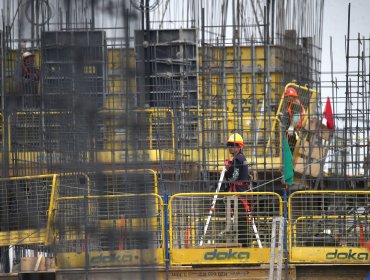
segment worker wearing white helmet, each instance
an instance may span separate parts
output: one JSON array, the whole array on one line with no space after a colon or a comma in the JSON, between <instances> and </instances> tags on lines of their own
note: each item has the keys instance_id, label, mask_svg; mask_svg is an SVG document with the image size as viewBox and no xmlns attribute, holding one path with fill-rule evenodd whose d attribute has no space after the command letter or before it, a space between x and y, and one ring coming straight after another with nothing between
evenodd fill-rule
<instances>
[{"instance_id":1,"label":"worker wearing white helmet","mask_svg":"<svg viewBox=\"0 0 370 280\"><path fill-rule=\"evenodd\" d=\"M27 51L22 54L22 58L25 59L32 57L35 57L33 56L35 55L30 52Z\"/></svg>"},{"instance_id":2,"label":"worker wearing white helmet","mask_svg":"<svg viewBox=\"0 0 370 280\"><path fill-rule=\"evenodd\" d=\"M39 69L36 67L34 58L35 56L34 54L28 51L27 51L22 54L22 67L23 89L23 94L37 94L38 85L39 77Z\"/></svg>"}]
</instances>

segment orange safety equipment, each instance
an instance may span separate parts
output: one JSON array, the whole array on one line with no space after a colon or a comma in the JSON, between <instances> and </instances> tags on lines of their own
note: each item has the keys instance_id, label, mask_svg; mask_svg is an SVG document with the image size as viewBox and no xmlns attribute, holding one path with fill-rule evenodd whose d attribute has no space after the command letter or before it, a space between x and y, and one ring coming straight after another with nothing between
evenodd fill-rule
<instances>
[{"instance_id":1,"label":"orange safety equipment","mask_svg":"<svg viewBox=\"0 0 370 280\"><path fill-rule=\"evenodd\" d=\"M285 92L285 96L288 97L298 97L298 95L295 89L291 87L288 87Z\"/></svg>"},{"instance_id":2,"label":"orange safety equipment","mask_svg":"<svg viewBox=\"0 0 370 280\"><path fill-rule=\"evenodd\" d=\"M299 99L297 98L292 101L289 101L288 103L287 110L291 124L294 127L299 128L297 129L301 128L303 122L305 117L305 109L303 105L301 104Z\"/></svg>"},{"instance_id":3,"label":"orange safety equipment","mask_svg":"<svg viewBox=\"0 0 370 280\"><path fill-rule=\"evenodd\" d=\"M230 143L238 144L239 147L243 147L244 144L243 139L241 135L237 133L230 135L229 139L227 141L228 145Z\"/></svg>"}]
</instances>

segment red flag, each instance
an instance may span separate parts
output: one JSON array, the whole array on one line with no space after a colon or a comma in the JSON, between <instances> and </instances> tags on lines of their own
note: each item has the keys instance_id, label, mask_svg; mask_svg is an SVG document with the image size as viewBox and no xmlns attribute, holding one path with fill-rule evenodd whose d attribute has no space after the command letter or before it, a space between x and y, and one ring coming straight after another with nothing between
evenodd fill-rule
<instances>
[{"instance_id":1,"label":"red flag","mask_svg":"<svg viewBox=\"0 0 370 280\"><path fill-rule=\"evenodd\" d=\"M327 98L326 105L324 110L322 123L329 129L333 129L335 128L333 114L331 105L329 96Z\"/></svg>"}]
</instances>

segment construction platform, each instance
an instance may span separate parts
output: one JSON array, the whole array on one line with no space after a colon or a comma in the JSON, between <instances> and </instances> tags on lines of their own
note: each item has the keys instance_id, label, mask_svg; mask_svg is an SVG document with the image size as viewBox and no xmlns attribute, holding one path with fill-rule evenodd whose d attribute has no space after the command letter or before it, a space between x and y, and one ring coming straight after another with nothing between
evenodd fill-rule
<instances>
[{"instance_id":1,"label":"construction platform","mask_svg":"<svg viewBox=\"0 0 370 280\"><path fill-rule=\"evenodd\" d=\"M15 279L36 279L49 280L53 279L60 280L75 280L82 279L99 280L122 279L137 280L135 279L146 280L164 280L168 279L175 280L216 280L220 279L239 280L245 279L252 280L269 279L269 265L262 265L260 266L254 266L196 267L186 266L170 267L167 272L165 267L150 267L144 268L140 267L120 268L91 269L87 272L82 269L66 270L42 272L35 272L4 274L0 275L0 280ZM365 265L361 266L347 265L336 266L330 265L315 265L289 265L287 279L292 280L324 279L328 280L363 279L370 273L370 265ZM285 271L283 270L282 280L286 277Z\"/></svg>"}]
</instances>

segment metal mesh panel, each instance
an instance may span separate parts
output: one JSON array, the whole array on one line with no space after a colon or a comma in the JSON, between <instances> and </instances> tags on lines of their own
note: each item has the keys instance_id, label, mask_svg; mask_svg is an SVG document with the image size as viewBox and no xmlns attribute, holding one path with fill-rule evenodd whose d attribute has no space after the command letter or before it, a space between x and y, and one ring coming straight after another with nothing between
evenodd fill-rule
<instances>
[{"instance_id":1,"label":"metal mesh panel","mask_svg":"<svg viewBox=\"0 0 370 280\"><path fill-rule=\"evenodd\" d=\"M163 205L160 198L155 195L147 194L149 195L115 195L80 197L62 198L58 200L58 209L56 213L56 218L55 229L57 233L56 245L58 253L67 252L82 252L124 250L141 249L151 249L158 248L163 245L163 235L162 228L163 224L162 215L162 209Z\"/></svg>"},{"instance_id":2,"label":"metal mesh panel","mask_svg":"<svg viewBox=\"0 0 370 280\"><path fill-rule=\"evenodd\" d=\"M369 240L369 218L368 213L370 192L356 192L352 191L346 192L337 192L297 192L292 195L290 199L290 220L292 231L292 246L298 247L365 247L365 240Z\"/></svg>"},{"instance_id":3,"label":"metal mesh panel","mask_svg":"<svg viewBox=\"0 0 370 280\"><path fill-rule=\"evenodd\" d=\"M145 109L141 110L134 110L128 114L121 110L113 111L105 111L98 115L98 123L99 132L97 135L98 146L96 147L101 151L109 151L138 149L142 150L155 149L172 149L174 144L173 140L174 128L174 124L173 111L169 109ZM128 160L134 162L141 159L134 156L129 156L127 159L124 157L119 160ZM128 123L128 127L124 126Z\"/></svg>"},{"instance_id":4,"label":"metal mesh panel","mask_svg":"<svg viewBox=\"0 0 370 280\"><path fill-rule=\"evenodd\" d=\"M58 197L69 197L85 195L90 192L90 179L86 174L78 173L66 173L64 174L60 174L59 176L59 180Z\"/></svg>"},{"instance_id":5,"label":"metal mesh panel","mask_svg":"<svg viewBox=\"0 0 370 280\"><path fill-rule=\"evenodd\" d=\"M11 130L13 134L13 140L11 149L14 151L40 151L42 143L41 140L41 114L34 112L28 112L30 113L24 112L26 113L18 113L15 119L12 124Z\"/></svg>"},{"instance_id":6,"label":"metal mesh panel","mask_svg":"<svg viewBox=\"0 0 370 280\"><path fill-rule=\"evenodd\" d=\"M158 193L157 177L156 173L152 170L139 169L135 170L125 170L107 171L88 175L91 180L90 194L96 194L103 195L107 194L111 195L116 194L133 194L154 193Z\"/></svg>"},{"instance_id":7,"label":"metal mesh panel","mask_svg":"<svg viewBox=\"0 0 370 280\"><path fill-rule=\"evenodd\" d=\"M1 51L1 122L2 177L54 172L62 174L59 195L66 199L61 201L58 231L63 235L61 251L70 253L116 249L123 246L117 238L117 228L127 223L120 215L131 211L119 198L117 205L109 200L81 199L83 195L113 195L145 193L175 194L188 192L190 199L180 196L173 199L174 247L189 249L199 244L209 203L207 195L191 196L195 191L213 193L225 160L232 157L224 144L231 133L242 134L252 190L281 192L283 185L283 142L286 138L293 156L294 181L290 189L355 189L368 187L369 157L368 62L368 38L347 39L346 46L354 50L346 54L346 81L333 78L338 72L331 70L330 84L336 129L325 126L320 91L327 95L327 87L320 88L326 73L320 73L321 60L323 0L307 1L224 1L223 5L216 5L211 1L203 1L201 10L193 4L197 1L156 1L144 10L132 1L109 1L109 6L96 1L40 1L5 1L0 4L8 16L4 18ZM303 198L292 207L302 207L302 213L293 214L294 228L291 233L297 247L316 247L318 241L329 246L332 233L335 245L360 247L367 238L367 216L362 195L345 193L343 197L347 213L331 205L341 204L339 195L326 194L320 197ZM231 204L213 213L209 230L204 239L210 247L213 242L238 243L246 238L248 246L255 246L257 241L249 222L246 235L229 234L219 239L218 231L229 226L238 231L238 207L231 207L232 203L239 205L239 200L222 193L218 206ZM245 199L255 206L252 214L263 244L268 246L270 221L277 212L275 204L263 195L247 194ZM301 103L305 110L301 126L291 135L286 136L291 123L284 91L287 84L296 89ZM39 67L41 80L24 81L22 55L26 51L35 54L34 72ZM38 195L27 189L19 191L7 188L3 209L13 209L15 199L25 200ZM141 217L126 220L134 227ZM324 206L327 216L318 206L322 199ZM29 11L42 14L28 18ZM124 246L132 244L129 235ZM140 245L134 240L131 247L136 248ZM12 220L3 226L14 227ZM153 215L140 210L140 215ZM148 234L148 244L152 241L152 235ZM51 12L55 7L58 17ZM68 200L72 195L81 197ZM60 225L70 223L65 229ZM316 237L309 232L319 232ZM110 233L114 238L110 244Z\"/></svg>"},{"instance_id":8,"label":"metal mesh panel","mask_svg":"<svg viewBox=\"0 0 370 280\"><path fill-rule=\"evenodd\" d=\"M271 226L273 217L282 215L282 210L281 199L276 194L268 193L255 193L248 194L219 193L216 202L215 209L211 209L213 194L178 194L172 197L170 203L170 229L172 233L171 248L192 248L211 245L215 247L259 247L259 241L265 247L269 247L271 238Z\"/></svg>"},{"instance_id":9,"label":"metal mesh panel","mask_svg":"<svg viewBox=\"0 0 370 280\"><path fill-rule=\"evenodd\" d=\"M0 226L0 234L1 238L0 243L3 245L13 245L24 244L43 243L45 242L51 196L56 186L55 175L46 176L22 177L11 179L0 179L1 204L0 217L1 221Z\"/></svg>"}]
</instances>

